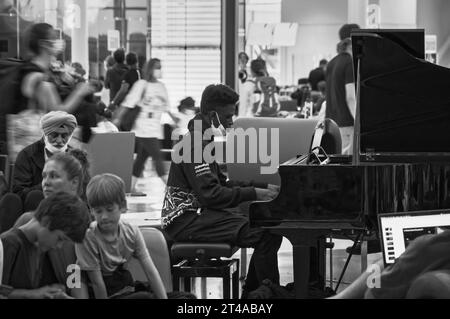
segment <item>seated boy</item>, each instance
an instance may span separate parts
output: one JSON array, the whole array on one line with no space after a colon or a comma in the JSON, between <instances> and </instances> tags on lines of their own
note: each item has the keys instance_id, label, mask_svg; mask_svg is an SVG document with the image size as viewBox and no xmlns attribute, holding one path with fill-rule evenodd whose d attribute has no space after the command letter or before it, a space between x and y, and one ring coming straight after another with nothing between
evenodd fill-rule
<instances>
[{"instance_id":1,"label":"seated boy","mask_svg":"<svg viewBox=\"0 0 450 319\"><path fill-rule=\"evenodd\" d=\"M81 270L86 271L96 299L121 298L149 299L154 296L149 292L136 292L134 286L134 280L125 265L132 257L136 257L140 262L156 298L167 299L167 295L163 283L146 247L142 234L138 228L120 220L121 214L126 211L126 201L125 184L119 177L109 174L105 174L94 177L87 186L87 195L88 203L95 218L87 232L84 242L76 245L76 254Z\"/></svg>"},{"instance_id":2,"label":"seated boy","mask_svg":"<svg viewBox=\"0 0 450 319\"><path fill-rule=\"evenodd\" d=\"M48 251L61 246L66 241L82 242L89 224L90 217L87 205L76 196L65 193L58 193L48 197L42 201L32 219L24 225L4 233L0 237L3 248L3 274L1 282L4 286L10 286L7 297L13 299L42 299L71 298L66 295L65 282L58 282L49 258Z\"/></svg>"}]
</instances>

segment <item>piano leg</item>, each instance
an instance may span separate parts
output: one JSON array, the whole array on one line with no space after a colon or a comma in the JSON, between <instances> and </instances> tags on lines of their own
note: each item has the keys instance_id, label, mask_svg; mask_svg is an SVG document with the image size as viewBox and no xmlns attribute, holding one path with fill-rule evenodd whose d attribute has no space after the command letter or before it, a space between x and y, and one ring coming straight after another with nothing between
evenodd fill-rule
<instances>
[{"instance_id":1,"label":"piano leg","mask_svg":"<svg viewBox=\"0 0 450 319\"><path fill-rule=\"evenodd\" d=\"M320 261L322 257L317 260L317 256L311 256L311 248L319 254L321 254L325 251L319 247L319 251L317 251L318 243L318 239L327 235L330 232L326 230L308 229L291 229L272 227L274 228L270 228L271 232L286 237L291 243L293 247L293 269L295 293L297 299L304 299L308 298L308 291L311 274L311 270L313 270L314 276L321 283L321 278L324 279L324 271L322 271L324 261ZM311 269L311 258L316 259L316 264L319 269Z\"/></svg>"},{"instance_id":2,"label":"piano leg","mask_svg":"<svg viewBox=\"0 0 450 319\"><path fill-rule=\"evenodd\" d=\"M303 245L293 245L293 265L294 283L296 298L299 299L304 299L308 298L309 277L310 269L310 247Z\"/></svg>"},{"instance_id":3,"label":"piano leg","mask_svg":"<svg viewBox=\"0 0 450 319\"><path fill-rule=\"evenodd\" d=\"M310 283L315 282L317 288L324 291L326 284L326 237L320 237L317 241L317 245L315 248L311 248L312 252L315 254L313 258L311 258L311 269L312 271L310 277Z\"/></svg>"}]
</instances>

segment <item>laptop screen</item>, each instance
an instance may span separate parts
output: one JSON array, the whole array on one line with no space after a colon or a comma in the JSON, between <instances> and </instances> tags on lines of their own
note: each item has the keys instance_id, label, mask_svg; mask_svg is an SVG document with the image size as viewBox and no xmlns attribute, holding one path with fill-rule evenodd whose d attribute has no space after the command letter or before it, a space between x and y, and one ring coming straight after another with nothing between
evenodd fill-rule
<instances>
[{"instance_id":1,"label":"laptop screen","mask_svg":"<svg viewBox=\"0 0 450 319\"><path fill-rule=\"evenodd\" d=\"M385 265L392 264L398 259L412 241L418 237L429 234L438 234L450 228L450 210L434 210L432 211L422 211L379 215L379 222L380 236L382 243L383 254Z\"/></svg>"}]
</instances>

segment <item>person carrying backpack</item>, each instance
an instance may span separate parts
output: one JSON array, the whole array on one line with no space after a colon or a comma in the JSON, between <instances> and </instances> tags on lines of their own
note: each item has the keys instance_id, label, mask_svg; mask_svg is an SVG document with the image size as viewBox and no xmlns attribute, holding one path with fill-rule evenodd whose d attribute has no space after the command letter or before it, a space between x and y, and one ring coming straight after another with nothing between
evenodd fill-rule
<instances>
[{"instance_id":1,"label":"person carrying backpack","mask_svg":"<svg viewBox=\"0 0 450 319\"><path fill-rule=\"evenodd\" d=\"M42 115L50 111L61 110L71 113L77 108L84 97L94 92L94 88L88 83L80 84L63 102L58 94L55 85L49 81L47 75L51 66L56 60L56 56L64 50L64 43L59 39L55 30L51 25L44 23L33 24L27 32L28 40L28 48L32 57L28 62L17 60L2 63L6 65L0 72L0 93L1 99L0 110L3 132L0 132L0 140L3 146L2 153L7 152L11 161L14 162L18 152L26 146L32 144L42 137L42 132L39 128L39 122Z\"/></svg>"},{"instance_id":2,"label":"person carrying backpack","mask_svg":"<svg viewBox=\"0 0 450 319\"><path fill-rule=\"evenodd\" d=\"M275 78L269 76L266 66L266 63L263 59L259 58L252 61L251 66L252 79L247 80L243 87L240 98L239 116L252 117L250 116L265 117L272 117L276 116L280 109L280 105Z\"/></svg>"}]
</instances>

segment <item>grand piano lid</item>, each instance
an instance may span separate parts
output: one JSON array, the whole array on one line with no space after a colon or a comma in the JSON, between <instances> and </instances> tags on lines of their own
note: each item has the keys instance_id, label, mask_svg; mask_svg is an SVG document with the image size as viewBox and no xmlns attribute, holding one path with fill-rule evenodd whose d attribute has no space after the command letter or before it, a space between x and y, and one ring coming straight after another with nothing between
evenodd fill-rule
<instances>
[{"instance_id":1,"label":"grand piano lid","mask_svg":"<svg viewBox=\"0 0 450 319\"><path fill-rule=\"evenodd\" d=\"M404 37L398 35L400 30L360 30L352 34L353 50L355 65L360 61L360 67L359 74L356 78L360 79L360 105L359 109L360 119L360 149L361 159L368 158L365 154L389 154L422 155L450 158L450 69L430 63L418 57L424 52L417 49L417 45L408 41L423 36L423 30L408 30L417 34ZM354 129L357 134L357 122Z\"/></svg>"}]
</instances>

